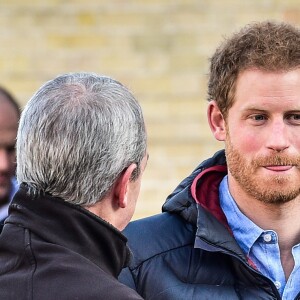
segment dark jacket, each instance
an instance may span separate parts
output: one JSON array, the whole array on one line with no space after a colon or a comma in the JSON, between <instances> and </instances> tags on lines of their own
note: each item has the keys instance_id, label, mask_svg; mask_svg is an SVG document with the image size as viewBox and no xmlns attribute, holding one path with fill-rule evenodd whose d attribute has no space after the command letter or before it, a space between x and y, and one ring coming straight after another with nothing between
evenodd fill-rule
<instances>
[{"instance_id":1,"label":"dark jacket","mask_svg":"<svg viewBox=\"0 0 300 300\"><path fill-rule=\"evenodd\" d=\"M227 172L224 151L220 151L212 158L202 163L188 178L184 180L168 198L163 207L163 213L158 215L133 222L126 227L125 234L129 240L129 245L135 257L128 269L123 270L119 279L134 289L147 300L215 299L219 300L252 299L281 299L279 294L273 282L258 272L250 261L245 256L233 237L224 214L219 205L218 188L221 181ZM200 199L201 205L196 203L194 199Z\"/></svg>"},{"instance_id":2,"label":"dark jacket","mask_svg":"<svg viewBox=\"0 0 300 300\"><path fill-rule=\"evenodd\" d=\"M12 201L10 208L10 214L6 221L0 237L0 299L11 300L32 299L36 300L87 299L142 299L135 292L117 281L117 276L126 263L129 257L129 252L126 246L126 239L119 231L109 224L81 207L67 203L60 199L49 196L32 197L28 195L26 186L22 185Z\"/></svg>"},{"instance_id":3,"label":"dark jacket","mask_svg":"<svg viewBox=\"0 0 300 300\"><path fill-rule=\"evenodd\" d=\"M4 224L4 223L6 219L5 217L4 219L0 219L0 232L1 234Z\"/></svg>"}]
</instances>

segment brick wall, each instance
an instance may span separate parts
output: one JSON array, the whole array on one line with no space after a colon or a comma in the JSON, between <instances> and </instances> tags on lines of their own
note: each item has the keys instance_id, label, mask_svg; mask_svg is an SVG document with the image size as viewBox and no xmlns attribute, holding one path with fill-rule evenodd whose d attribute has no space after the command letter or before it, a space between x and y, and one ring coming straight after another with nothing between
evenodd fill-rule
<instances>
[{"instance_id":1,"label":"brick wall","mask_svg":"<svg viewBox=\"0 0 300 300\"><path fill-rule=\"evenodd\" d=\"M23 105L43 82L52 78L58 74L73 71L93 71L111 76L123 82L134 92L143 107L148 130L150 159L144 177L140 198L134 218L138 218L160 212L160 208L166 196L175 188L179 181L191 172L201 160L209 156L223 145L214 141L206 123L206 88L208 60L223 36L250 22L267 19L284 20L300 25L300 8L298 0L255 0L251 1L225 0L127 0L91 0L87 1L75 0L66 1L52 0L0 0L0 83L12 91Z\"/></svg>"}]
</instances>

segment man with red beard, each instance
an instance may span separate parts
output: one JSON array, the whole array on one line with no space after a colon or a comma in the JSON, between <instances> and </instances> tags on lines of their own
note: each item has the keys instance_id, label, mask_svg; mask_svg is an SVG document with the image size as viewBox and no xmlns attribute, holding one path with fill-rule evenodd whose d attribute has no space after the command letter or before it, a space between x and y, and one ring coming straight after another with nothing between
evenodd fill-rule
<instances>
[{"instance_id":1,"label":"man with red beard","mask_svg":"<svg viewBox=\"0 0 300 300\"><path fill-rule=\"evenodd\" d=\"M15 150L15 144L19 119L20 115L20 110L18 104L11 94L5 89L0 87L0 233L2 230L4 221L8 214L8 207L11 200L17 189L17 184L15 176L16 161Z\"/></svg>"},{"instance_id":2,"label":"man with red beard","mask_svg":"<svg viewBox=\"0 0 300 300\"><path fill-rule=\"evenodd\" d=\"M135 257L130 266L121 275L121 281L136 289L145 299L231 299L300 299L300 30L286 23L262 22L248 25L224 41L212 56L208 88L208 121L214 137L225 144L225 151L221 151L199 165L190 176L181 182L163 206L163 214L133 222L124 230Z\"/></svg>"}]
</instances>

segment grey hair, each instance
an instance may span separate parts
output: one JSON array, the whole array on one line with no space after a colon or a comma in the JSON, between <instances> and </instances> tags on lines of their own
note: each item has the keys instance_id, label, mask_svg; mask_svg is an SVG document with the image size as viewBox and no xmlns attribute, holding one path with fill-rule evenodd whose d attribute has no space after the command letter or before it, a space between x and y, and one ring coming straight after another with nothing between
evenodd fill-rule
<instances>
[{"instance_id":1,"label":"grey hair","mask_svg":"<svg viewBox=\"0 0 300 300\"><path fill-rule=\"evenodd\" d=\"M130 91L120 83L110 78L91 73L71 73L62 75L46 83L35 93L26 106L21 116L17 137L17 178L19 183L26 183L31 193L48 193L71 203L84 206L90 206L103 199L115 182L120 174L132 163L137 163L137 169L131 180L135 180L139 175L141 162L146 153L147 141L145 126L142 111L140 106Z\"/></svg>"}]
</instances>

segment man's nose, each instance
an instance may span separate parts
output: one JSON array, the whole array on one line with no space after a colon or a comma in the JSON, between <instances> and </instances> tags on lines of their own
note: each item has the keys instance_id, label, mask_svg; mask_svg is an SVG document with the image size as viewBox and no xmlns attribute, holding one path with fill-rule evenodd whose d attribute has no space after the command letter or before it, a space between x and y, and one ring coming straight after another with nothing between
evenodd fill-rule
<instances>
[{"instance_id":1,"label":"man's nose","mask_svg":"<svg viewBox=\"0 0 300 300\"><path fill-rule=\"evenodd\" d=\"M272 150L279 152L280 152L288 148L289 146L288 128L287 127L283 120L279 121L277 121L272 124L269 133L268 131L267 143L267 147Z\"/></svg>"}]
</instances>

